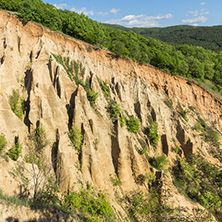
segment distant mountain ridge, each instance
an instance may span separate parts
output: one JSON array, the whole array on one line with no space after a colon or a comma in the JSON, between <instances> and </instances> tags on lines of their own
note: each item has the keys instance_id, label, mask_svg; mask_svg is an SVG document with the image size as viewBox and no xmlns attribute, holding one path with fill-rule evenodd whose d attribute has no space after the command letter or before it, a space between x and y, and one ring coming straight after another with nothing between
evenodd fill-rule
<instances>
[{"instance_id":1,"label":"distant mountain ridge","mask_svg":"<svg viewBox=\"0 0 222 222\"><path fill-rule=\"evenodd\" d=\"M200 46L206 49L213 50L215 51L222 50L222 25L209 27L199 26L200 27L184 25L173 26L162 28L154 27L156 28L129 28L119 25L106 24L104 23L105 26L125 31L132 31L136 33L141 35L146 38L154 38L168 43L185 44L196 46Z\"/></svg>"}]
</instances>

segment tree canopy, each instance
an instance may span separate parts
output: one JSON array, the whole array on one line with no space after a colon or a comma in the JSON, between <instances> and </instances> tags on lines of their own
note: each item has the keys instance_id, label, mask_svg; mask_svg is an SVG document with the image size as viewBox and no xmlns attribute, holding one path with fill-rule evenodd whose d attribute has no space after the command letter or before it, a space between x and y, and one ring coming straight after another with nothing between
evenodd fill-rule
<instances>
[{"instance_id":1,"label":"tree canopy","mask_svg":"<svg viewBox=\"0 0 222 222\"><path fill-rule=\"evenodd\" d=\"M0 8L7 10L14 11L22 18L24 25L29 21L33 21L41 24L53 30L62 32L73 37L97 46L105 48L117 54L118 56L127 57L140 62L141 63L147 63L176 75L180 75L191 78L208 79L219 85L222 85L222 51L217 52L205 49L201 47L197 47L190 45L176 45L168 44L152 38L146 38L132 31L126 31L114 29L92 20L83 14L79 14L71 11L58 9L54 6L49 4L44 4L42 0L0 0Z\"/></svg>"}]
</instances>

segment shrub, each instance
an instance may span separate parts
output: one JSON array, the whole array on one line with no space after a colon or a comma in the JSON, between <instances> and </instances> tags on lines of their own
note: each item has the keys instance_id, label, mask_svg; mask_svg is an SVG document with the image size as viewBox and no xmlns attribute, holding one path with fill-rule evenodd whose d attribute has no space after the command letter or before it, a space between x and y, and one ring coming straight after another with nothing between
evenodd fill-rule
<instances>
[{"instance_id":1,"label":"shrub","mask_svg":"<svg viewBox=\"0 0 222 222\"><path fill-rule=\"evenodd\" d=\"M21 119L25 109L26 104L24 99L20 97L19 92L18 90L14 90L13 88L12 94L9 98L9 103L12 110L15 114L17 117Z\"/></svg>"},{"instance_id":2,"label":"shrub","mask_svg":"<svg viewBox=\"0 0 222 222\"><path fill-rule=\"evenodd\" d=\"M87 221L114 221L114 213L107 200L106 199L106 195L102 193L98 194L96 194L92 191L90 187L89 186L87 190L82 189L80 192L70 192L66 195L64 197L64 207L69 209L70 210L76 210L82 214L82 217L84 214L86 222Z\"/></svg>"},{"instance_id":3,"label":"shrub","mask_svg":"<svg viewBox=\"0 0 222 222\"><path fill-rule=\"evenodd\" d=\"M165 104L171 109L173 109L173 103L171 99L170 98L166 98L164 101Z\"/></svg>"},{"instance_id":4,"label":"shrub","mask_svg":"<svg viewBox=\"0 0 222 222\"><path fill-rule=\"evenodd\" d=\"M7 141L4 135L2 134L0 134L0 154L2 152L7 144Z\"/></svg>"},{"instance_id":5,"label":"shrub","mask_svg":"<svg viewBox=\"0 0 222 222\"><path fill-rule=\"evenodd\" d=\"M122 185L122 183L119 179L114 177L110 177L110 179L113 184L113 186L118 186Z\"/></svg>"},{"instance_id":6,"label":"shrub","mask_svg":"<svg viewBox=\"0 0 222 222\"><path fill-rule=\"evenodd\" d=\"M75 126L73 126L71 130L69 132L69 137L74 148L80 152L81 150L83 140L83 136L80 130Z\"/></svg>"},{"instance_id":7,"label":"shrub","mask_svg":"<svg viewBox=\"0 0 222 222\"><path fill-rule=\"evenodd\" d=\"M14 144L9 153L9 156L11 159L16 161L19 157L22 151L22 145L18 142L15 144Z\"/></svg>"},{"instance_id":8,"label":"shrub","mask_svg":"<svg viewBox=\"0 0 222 222\"><path fill-rule=\"evenodd\" d=\"M42 124L40 124L35 130L30 137L31 139L34 143L36 151L40 151L46 146L50 143L49 142L47 138L46 132Z\"/></svg>"},{"instance_id":9,"label":"shrub","mask_svg":"<svg viewBox=\"0 0 222 222\"><path fill-rule=\"evenodd\" d=\"M168 161L165 156L166 155L160 155L162 156L154 157L149 159L149 163L152 164L150 165L159 171L162 171L168 162Z\"/></svg>"},{"instance_id":10,"label":"shrub","mask_svg":"<svg viewBox=\"0 0 222 222\"><path fill-rule=\"evenodd\" d=\"M159 141L158 128L158 123L152 120L152 118L149 118L150 125L149 128L146 129L146 133L147 135L150 140L151 144L154 146L156 146L158 141Z\"/></svg>"},{"instance_id":11,"label":"shrub","mask_svg":"<svg viewBox=\"0 0 222 222\"><path fill-rule=\"evenodd\" d=\"M188 122L189 121L187 115L190 111L190 110L183 109L183 108L179 102L178 106L179 112L178 110L179 113L184 119L185 120Z\"/></svg>"},{"instance_id":12,"label":"shrub","mask_svg":"<svg viewBox=\"0 0 222 222\"><path fill-rule=\"evenodd\" d=\"M218 208L220 208L222 202L222 198L219 193L220 188L222 183L221 170L217 165L213 165L205 161L202 157L195 155L191 155L184 159L178 159L176 164L172 169L173 178L173 182L177 187L178 189L192 200L199 202L203 206L209 209L210 207L211 211L216 212Z\"/></svg>"},{"instance_id":13,"label":"shrub","mask_svg":"<svg viewBox=\"0 0 222 222\"><path fill-rule=\"evenodd\" d=\"M99 95L98 92L96 92L93 90L87 92L87 97L91 105L94 105Z\"/></svg>"},{"instance_id":14,"label":"shrub","mask_svg":"<svg viewBox=\"0 0 222 222\"><path fill-rule=\"evenodd\" d=\"M107 109L107 110L110 114L110 116L113 122L117 121L119 118L121 114L121 110L119 106L115 100L110 99L109 102Z\"/></svg>"},{"instance_id":15,"label":"shrub","mask_svg":"<svg viewBox=\"0 0 222 222\"><path fill-rule=\"evenodd\" d=\"M131 132L138 133L138 132L140 128L140 120L136 118L133 116L132 115L128 121L127 119L127 128L129 132Z\"/></svg>"}]
</instances>

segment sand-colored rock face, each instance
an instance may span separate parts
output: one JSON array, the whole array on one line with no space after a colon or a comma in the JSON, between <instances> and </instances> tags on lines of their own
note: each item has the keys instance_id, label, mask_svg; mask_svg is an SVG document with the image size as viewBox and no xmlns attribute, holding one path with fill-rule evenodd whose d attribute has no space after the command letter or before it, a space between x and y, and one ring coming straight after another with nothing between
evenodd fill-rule
<instances>
[{"instance_id":1,"label":"sand-colored rock face","mask_svg":"<svg viewBox=\"0 0 222 222\"><path fill-rule=\"evenodd\" d=\"M208 144L204 143L193 129L197 115L192 111L188 114L189 122L184 121L174 109L170 109L164 102L168 96L172 100L175 110L179 102L186 109L192 105L208 123L213 125L218 131L222 132L222 104L203 89L195 84L191 86L187 84L185 79L158 70L153 67L139 64L128 59L115 59L110 52L103 49L96 50L93 46L48 30L30 22L25 26L14 16L0 10L0 124L0 133L4 134L8 142L6 151L10 149L16 136L23 145L23 158L28 152L30 146L29 135L36 127L39 122L44 126L47 133L49 144L43 151L43 158L53 165L53 155L52 143L57 143L56 162L63 179L60 189L65 190L71 186L78 189L76 184L80 180L85 184L90 182L94 186L109 193L110 200L118 210L118 206L115 202L113 184L109 178L118 177L122 183L121 188L116 188L120 193L124 194L137 190L146 190L143 186L138 185L135 181L138 176L150 172L150 166L148 160L137 151L142 149L138 140L147 141L149 157L165 153L171 164L175 157L172 148L179 144L183 150L183 155L198 152L197 147L201 147L206 156L210 157ZM87 94L82 86L78 86L70 80L63 66L56 61L53 54L81 63L85 69L84 80L89 76L91 80L91 88L100 94L93 108L87 98ZM141 128L138 134L128 132L126 125L121 128L120 123L113 125L107 110L109 99L104 94L100 87L99 80L108 82L111 98L116 100L124 114L128 117L132 115L141 120ZM0 188L11 194L19 192L19 183L8 173L18 163L10 159L8 163L1 163ZM13 89L18 89L20 94L30 103L21 120L12 112L8 102ZM153 120L158 121L160 138L156 148L152 146L144 132L145 128L149 126L148 121L148 116L152 116ZM80 129L84 136L81 157L71 145L68 135L70 127L74 125ZM182 197L184 206L194 207L189 201ZM79 158L82 162L82 169L80 170ZM20 163L25 161L19 157ZM212 162L219 162L212 158Z\"/></svg>"}]
</instances>

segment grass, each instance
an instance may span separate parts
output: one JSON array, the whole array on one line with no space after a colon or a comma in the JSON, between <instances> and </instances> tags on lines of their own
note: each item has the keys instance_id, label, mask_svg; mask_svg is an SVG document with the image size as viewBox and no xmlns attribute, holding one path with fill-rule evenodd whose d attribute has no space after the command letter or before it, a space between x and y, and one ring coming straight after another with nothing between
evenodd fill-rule
<instances>
[{"instance_id":1,"label":"grass","mask_svg":"<svg viewBox=\"0 0 222 222\"><path fill-rule=\"evenodd\" d=\"M26 199L21 199L15 196L13 196L3 193L3 192L0 188L0 199L5 201L9 204L15 205L18 206L24 206L29 207L30 205L29 201Z\"/></svg>"}]
</instances>

